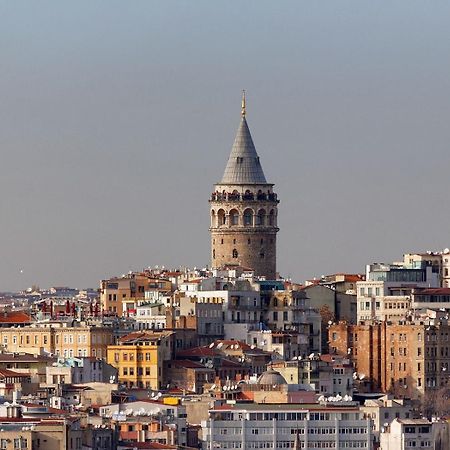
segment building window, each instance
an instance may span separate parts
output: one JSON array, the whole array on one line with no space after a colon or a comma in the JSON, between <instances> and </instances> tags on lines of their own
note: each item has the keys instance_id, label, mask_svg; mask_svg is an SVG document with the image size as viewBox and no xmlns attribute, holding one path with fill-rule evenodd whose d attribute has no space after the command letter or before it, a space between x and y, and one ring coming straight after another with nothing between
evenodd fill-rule
<instances>
[{"instance_id":1,"label":"building window","mask_svg":"<svg viewBox=\"0 0 450 450\"><path fill-rule=\"evenodd\" d=\"M253 214L252 210L245 210L244 213L244 225L247 226L252 226L253 224Z\"/></svg>"},{"instance_id":2,"label":"building window","mask_svg":"<svg viewBox=\"0 0 450 450\"><path fill-rule=\"evenodd\" d=\"M230 213L230 224L233 226L235 226L239 224L239 215L237 210L231 210Z\"/></svg>"},{"instance_id":3,"label":"building window","mask_svg":"<svg viewBox=\"0 0 450 450\"><path fill-rule=\"evenodd\" d=\"M237 249L233 249L232 253L232 257L234 258L238 258L238 253Z\"/></svg>"}]
</instances>

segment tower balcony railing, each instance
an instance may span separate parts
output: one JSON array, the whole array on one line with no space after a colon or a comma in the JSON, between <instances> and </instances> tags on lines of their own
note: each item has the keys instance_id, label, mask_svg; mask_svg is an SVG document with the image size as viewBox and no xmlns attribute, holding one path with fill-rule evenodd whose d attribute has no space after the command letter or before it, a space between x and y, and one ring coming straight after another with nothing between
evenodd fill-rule
<instances>
[{"instance_id":1,"label":"tower balcony railing","mask_svg":"<svg viewBox=\"0 0 450 450\"><path fill-rule=\"evenodd\" d=\"M257 193L259 194L247 193L242 194L236 193L227 193L213 192L211 195L211 201L217 201L215 202L226 201L265 201L278 202L277 194L273 193Z\"/></svg>"}]
</instances>

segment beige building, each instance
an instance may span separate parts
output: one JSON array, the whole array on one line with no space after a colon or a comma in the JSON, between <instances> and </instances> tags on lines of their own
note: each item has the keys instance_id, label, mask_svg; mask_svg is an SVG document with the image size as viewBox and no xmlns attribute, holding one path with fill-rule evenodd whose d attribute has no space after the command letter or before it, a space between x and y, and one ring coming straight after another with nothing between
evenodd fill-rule
<instances>
[{"instance_id":1,"label":"beige building","mask_svg":"<svg viewBox=\"0 0 450 450\"><path fill-rule=\"evenodd\" d=\"M250 268L254 270L256 275L272 279L276 279L276 236L278 231L277 222L277 211L279 200L273 190L273 185L267 182L246 121L245 96L242 105L242 117L222 180L216 185L210 199L211 265L214 269L230 265Z\"/></svg>"},{"instance_id":2,"label":"beige building","mask_svg":"<svg viewBox=\"0 0 450 450\"><path fill-rule=\"evenodd\" d=\"M85 357L90 356L100 358L106 357L106 352L107 346L113 344L113 329L104 327L83 325L82 323L76 322L77 326L67 326L69 323L59 322L54 323L36 324L25 327L0 329L0 341L4 351L18 353L41 354L44 352L65 357Z\"/></svg>"},{"instance_id":3,"label":"beige building","mask_svg":"<svg viewBox=\"0 0 450 450\"><path fill-rule=\"evenodd\" d=\"M78 420L69 418L61 419L52 418L44 419L34 419L18 417L0 418L0 448L3 450L32 450L36 449L55 450L81 450L82 446L82 431Z\"/></svg>"},{"instance_id":4,"label":"beige building","mask_svg":"<svg viewBox=\"0 0 450 450\"><path fill-rule=\"evenodd\" d=\"M145 296L145 291L148 285L148 277L144 274L132 273L122 277L117 277L101 281L100 300L104 313L114 314L120 317L129 315L129 310L132 310L134 315L134 309L139 301L144 302Z\"/></svg>"}]
</instances>

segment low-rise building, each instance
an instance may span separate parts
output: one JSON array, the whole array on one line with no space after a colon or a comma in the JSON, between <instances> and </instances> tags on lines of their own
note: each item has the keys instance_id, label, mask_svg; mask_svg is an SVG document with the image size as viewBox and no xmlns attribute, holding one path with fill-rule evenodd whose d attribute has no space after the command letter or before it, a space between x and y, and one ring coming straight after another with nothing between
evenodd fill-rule
<instances>
[{"instance_id":1,"label":"low-rise building","mask_svg":"<svg viewBox=\"0 0 450 450\"><path fill-rule=\"evenodd\" d=\"M411 401L409 401L402 399L396 399L390 395L386 395L378 398L366 399L361 407L361 409L367 417L371 419L373 423L373 432L376 442L380 443L380 436L381 430L386 430L386 424L390 424L395 419L412 419L416 417L417 413Z\"/></svg>"},{"instance_id":2,"label":"low-rise building","mask_svg":"<svg viewBox=\"0 0 450 450\"><path fill-rule=\"evenodd\" d=\"M216 374L215 370L197 362L189 360L172 360L164 362L164 385L181 389L199 394L203 393L205 385L210 385L214 382Z\"/></svg>"},{"instance_id":3,"label":"low-rise building","mask_svg":"<svg viewBox=\"0 0 450 450\"><path fill-rule=\"evenodd\" d=\"M96 325L88 325L86 322L71 321L60 321L36 323L30 326L26 326L18 328L0 328L0 340L5 351L19 353L41 354L45 352L49 355L58 355L66 358L73 357L82 357L91 356L101 358L106 356L106 347L111 344L113 339L113 332L111 328L101 326L100 324Z\"/></svg>"},{"instance_id":4,"label":"low-rise building","mask_svg":"<svg viewBox=\"0 0 450 450\"><path fill-rule=\"evenodd\" d=\"M426 419L402 419L396 418L391 422L382 427L380 437L381 450L408 450L410 449L427 450L431 448L442 450L450 448L450 443L448 439L448 422L432 422Z\"/></svg>"},{"instance_id":5,"label":"low-rise building","mask_svg":"<svg viewBox=\"0 0 450 450\"><path fill-rule=\"evenodd\" d=\"M173 339L174 333L170 331L142 331L131 333L119 339L118 344L109 346L107 356L107 362L118 369L119 382L124 384L130 388L134 387L156 389L161 389L163 380L163 361L172 359L173 355Z\"/></svg>"},{"instance_id":6,"label":"low-rise building","mask_svg":"<svg viewBox=\"0 0 450 450\"><path fill-rule=\"evenodd\" d=\"M108 383L117 381L117 369L103 360L97 358L87 357L85 358L70 358L66 359L62 358L50 366L46 367L46 382L47 386L56 386L60 384L78 384L95 382Z\"/></svg>"},{"instance_id":7,"label":"low-rise building","mask_svg":"<svg viewBox=\"0 0 450 450\"><path fill-rule=\"evenodd\" d=\"M120 432L120 439L124 441L141 443L150 440L164 444L186 446L187 441L186 418L186 407L182 405L175 398L166 398L159 401L155 400L143 400L118 404L112 404L99 407L99 415L105 419L110 420L112 425L118 425Z\"/></svg>"}]
</instances>

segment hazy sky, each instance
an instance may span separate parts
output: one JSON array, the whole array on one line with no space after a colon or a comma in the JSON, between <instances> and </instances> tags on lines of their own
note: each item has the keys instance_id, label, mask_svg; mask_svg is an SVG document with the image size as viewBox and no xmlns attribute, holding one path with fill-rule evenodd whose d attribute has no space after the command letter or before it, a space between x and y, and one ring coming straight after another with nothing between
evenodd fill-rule
<instances>
[{"instance_id":1,"label":"hazy sky","mask_svg":"<svg viewBox=\"0 0 450 450\"><path fill-rule=\"evenodd\" d=\"M0 1L0 290L24 289L34 283L46 286L98 287L98 280L155 264L201 266L209 263L209 194L222 175L239 121L241 89L247 89L248 121L268 182L273 182L281 201L279 208L278 268L283 275L299 280L339 271L363 272L366 262L398 260L404 252L450 247L450 31L450 3L446 1L201 1Z\"/></svg>"}]
</instances>

